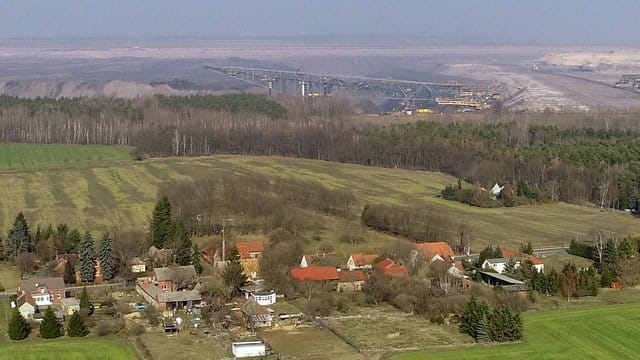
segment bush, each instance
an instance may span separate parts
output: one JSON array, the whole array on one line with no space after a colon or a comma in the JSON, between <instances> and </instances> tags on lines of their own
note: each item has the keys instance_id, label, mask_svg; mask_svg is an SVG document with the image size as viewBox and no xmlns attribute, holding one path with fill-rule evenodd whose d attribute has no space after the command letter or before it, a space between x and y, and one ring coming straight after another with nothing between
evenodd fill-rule
<instances>
[{"instance_id":1,"label":"bush","mask_svg":"<svg viewBox=\"0 0 640 360\"><path fill-rule=\"evenodd\" d=\"M116 321L102 321L95 326L94 330L97 336L102 336L100 337L116 334L123 328L122 322Z\"/></svg>"},{"instance_id":2,"label":"bush","mask_svg":"<svg viewBox=\"0 0 640 360\"><path fill-rule=\"evenodd\" d=\"M0 286L0 292L4 292L5 290L5 289L2 285L1 283Z\"/></svg>"},{"instance_id":3,"label":"bush","mask_svg":"<svg viewBox=\"0 0 640 360\"><path fill-rule=\"evenodd\" d=\"M130 332L130 334L134 336L138 336L144 334L145 332L145 327L139 324L135 324L131 327Z\"/></svg>"},{"instance_id":4,"label":"bush","mask_svg":"<svg viewBox=\"0 0 640 360\"><path fill-rule=\"evenodd\" d=\"M308 313L314 316L323 316L323 317L331 315L331 307L327 299L318 297L312 299L307 302L306 307L307 313Z\"/></svg>"},{"instance_id":5,"label":"bush","mask_svg":"<svg viewBox=\"0 0 640 360\"><path fill-rule=\"evenodd\" d=\"M403 293L397 295L393 300L393 305L397 307L401 310L406 313L410 313L414 312L417 299L415 296Z\"/></svg>"}]
</instances>

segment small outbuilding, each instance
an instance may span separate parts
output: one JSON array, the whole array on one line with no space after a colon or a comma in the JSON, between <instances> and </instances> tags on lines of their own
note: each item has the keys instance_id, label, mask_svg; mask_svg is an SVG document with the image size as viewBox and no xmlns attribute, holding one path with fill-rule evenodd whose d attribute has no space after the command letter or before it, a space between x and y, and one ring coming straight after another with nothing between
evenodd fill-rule
<instances>
[{"instance_id":1,"label":"small outbuilding","mask_svg":"<svg viewBox=\"0 0 640 360\"><path fill-rule=\"evenodd\" d=\"M80 301L76 299L72 298L66 298L61 300L61 306L64 316L69 316L73 315L74 312L79 312L80 310Z\"/></svg>"},{"instance_id":2,"label":"small outbuilding","mask_svg":"<svg viewBox=\"0 0 640 360\"><path fill-rule=\"evenodd\" d=\"M266 354L266 348L265 344L260 341L248 341L244 342L236 342L232 343L232 351L233 355L237 358L243 358L265 356Z\"/></svg>"}]
</instances>

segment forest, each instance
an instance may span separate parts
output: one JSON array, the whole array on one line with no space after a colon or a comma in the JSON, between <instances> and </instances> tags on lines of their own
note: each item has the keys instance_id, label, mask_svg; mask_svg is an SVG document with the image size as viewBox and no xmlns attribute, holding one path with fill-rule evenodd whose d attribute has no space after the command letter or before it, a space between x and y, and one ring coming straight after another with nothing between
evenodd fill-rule
<instances>
[{"instance_id":1,"label":"forest","mask_svg":"<svg viewBox=\"0 0 640 360\"><path fill-rule=\"evenodd\" d=\"M490 112L467 121L451 115L437 115L415 121L387 124L363 120L345 100L336 98L308 99L289 97L268 98L259 95L232 94L220 96L201 95L184 97L158 96L142 99L83 98L69 99L23 99L0 96L0 141L7 142L127 145L134 147L138 158L149 156L197 156L223 153L288 156L384 167L446 172L479 187L490 188L495 183L528 188L537 200L566 202L577 204L591 203L603 208L638 211L640 179L640 132L635 121L635 114L606 112L578 114L537 113L496 115Z\"/></svg>"}]
</instances>

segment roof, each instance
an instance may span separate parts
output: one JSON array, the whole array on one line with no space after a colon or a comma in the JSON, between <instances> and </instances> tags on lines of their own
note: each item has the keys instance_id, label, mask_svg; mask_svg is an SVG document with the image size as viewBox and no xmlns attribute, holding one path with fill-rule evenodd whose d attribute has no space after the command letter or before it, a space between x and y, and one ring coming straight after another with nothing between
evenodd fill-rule
<instances>
[{"instance_id":1,"label":"roof","mask_svg":"<svg viewBox=\"0 0 640 360\"><path fill-rule=\"evenodd\" d=\"M383 270L383 274L387 276L399 276L404 277L408 276L408 272L407 268L401 265L395 264L394 264L387 267Z\"/></svg>"},{"instance_id":2,"label":"roof","mask_svg":"<svg viewBox=\"0 0 640 360\"><path fill-rule=\"evenodd\" d=\"M77 262L79 259L79 255L77 254L72 253L70 254L66 253L68 254L60 254L56 256L56 260L59 261L70 261L73 263Z\"/></svg>"},{"instance_id":3,"label":"roof","mask_svg":"<svg viewBox=\"0 0 640 360\"><path fill-rule=\"evenodd\" d=\"M291 275L295 280L302 281L318 281L339 280L338 272L336 267L324 266L308 266L310 267L301 268L297 267L290 270Z\"/></svg>"},{"instance_id":4,"label":"roof","mask_svg":"<svg viewBox=\"0 0 640 360\"><path fill-rule=\"evenodd\" d=\"M503 257L511 258L526 258L531 261L534 265L539 265L544 263L538 258L532 255L524 253L511 249L507 247L505 247L501 249L501 250Z\"/></svg>"},{"instance_id":5,"label":"roof","mask_svg":"<svg viewBox=\"0 0 640 360\"><path fill-rule=\"evenodd\" d=\"M388 258L385 258L385 259L375 264L374 267L375 269L382 270L391 265L395 264L396 263L392 260Z\"/></svg>"},{"instance_id":6,"label":"roof","mask_svg":"<svg viewBox=\"0 0 640 360\"><path fill-rule=\"evenodd\" d=\"M450 261L454 255L453 251L449 244L445 242L433 242L431 243L426 243L418 244L415 246L417 250L422 252L428 259L430 261L438 254L442 259L446 261Z\"/></svg>"},{"instance_id":7,"label":"roof","mask_svg":"<svg viewBox=\"0 0 640 360\"><path fill-rule=\"evenodd\" d=\"M358 266L372 265L374 261L378 258L378 255L374 254L364 254L359 253L355 254L352 254L351 257L353 260L355 265Z\"/></svg>"},{"instance_id":8,"label":"roof","mask_svg":"<svg viewBox=\"0 0 640 360\"><path fill-rule=\"evenodd\" d=\"M479 271L483 274L500 280L506 282L513 284L524 284L524 282L509 277L501 274L490 272Z\"/></svg>"},{"instance_id":9,"label":"roof","mask_svg":"<svg viewBox=\"0 0 640 360\"><path fill-rule=\"evenodd\" d=\"M246 303L241 306L241 311L246 315L251 316L270 315L270 311L262 305L258 304L256 300L252 298L250 298Z\"/></svg>"},{"instance_id":10,"label":"roof","mask_svg":"<svg viewBox=\"0 0 640 360\"><path fill-rule=\"evenodd\" d=\"M502 257L504 258L498 258L486 259L485 261L489 262L490 263L497 264L501 263L505 263L509 262L512 258L506 257Z\"/></svg>"},{"instance_id":11,"label":"roof","mask_svg":"<svg viewBox=\"0 0 640 360\"><path fill-rule=\"evenodd\" d=\"M361 270L355 270L353 271L343 271L338 273L339 277L339 282L345 282L362 281L366 281L367 279L365 273Z\"/></svg>"},{"instance_id":12,"label":"roof","mask_svg":"<svg viewBox=\"0 0 640 360\"><path fill-rule=\"evenodd\" d=\"M133 257L129 262L130 265L144 265L146 264L145 261L144 261L138 257Z\"/></svg>"},{"instance_id":13,"label":"roof","mask_svg":"<svg viewBox=\"0 0 640 360\"><path fill-rule=\"evenodd\" d=\"M80 302L80 300L72 298L63 298L65 299L61 299L61 304L65 306L79 306Z\"/></svg>"},{"instance_id":14,"label":"roof","mask_svg":"<svg viewBox=\"0 0 640 360\"><path fill-rule=\"evenodd\" d=\"M190 291L183 291L165 292L161 292L157 294L157 301L160 303L174 302L181 301L191 301L202 300L202 297L199 291L192 290Z\"/></svg>"},{"instance_id":15,"label":"roof","mask_svg":"<svg viewBox=\"0 0 640 360\"><path fill-rule=\"evenodd\" d=\"M25 292L18 297L16 301L17 304L16 304L18 308L19 308L26 303L28 303L33 306L35 307L35 302L30 293L26 292Z\"/></svg>"},{"instance_id":16,"label":"roof","mask_svg":"<svg viewBox=\"0 0 640 360\"><path fill-rule=\"evenodd\" d=\"M397 264L392 260L387 258L374 265L374 267L377 271L381 271L384 275L389 276L401 276L405 277L408 276L408 270L404 266Z\"/></svg>"},{"instance_id":17,"label":"roof","mask_svg":"<svg viewBox=\"0 0 640 360\"><path fill-rule=\"evenodd\" d=\"M45 287L50 290L64 290L65 288L64 282L62 277L51 277L47 278L35 278L23 280L19 280L19 288L23 291L32 292L36 292Z\"/></svg>"},{"instance_id":18,"label":"roof","mask_svg":"<svg viewBox=\"0 0 640 360\"><path fill-rule=\"evenodd\" d=\"M193 265L188 265L186 266L165 267L159 268L155 268L154 273L157 281L164 281L173 280L177 273L181 273L181 277L190 277L195 279L198 276Z\"/></svg>"},{"instance_id":19,"label":"roof","mask_svg":"<svg viewBox=\"0 0 640 360\"><path fill-rule=\"evenodd\" d=\"M259 252L260 253L264 251L264 243L261 241L255 241L251 242L240 242L235 244L241 259L246 259L251 258L251 253Z\"/></svg>"}]
</instances>

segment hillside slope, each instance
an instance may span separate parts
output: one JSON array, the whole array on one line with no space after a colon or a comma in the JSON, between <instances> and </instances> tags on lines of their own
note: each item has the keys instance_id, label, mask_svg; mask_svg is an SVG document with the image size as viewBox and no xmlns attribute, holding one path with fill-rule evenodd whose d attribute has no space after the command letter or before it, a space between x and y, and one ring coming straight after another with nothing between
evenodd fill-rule
<instances>
[{"instance_id":1,"label":"hillside slope","mask_svg":"<svg viewBox=\"0 0 640 360\"><path fill-rule=\"evenodd\" d=\"M592 230L610 231L622 234L640 234L640 220L627 215L561 203L511 208L482 209L440 199L436 196L445 185L455 183L456 179L445 174L393 169L375 168L302 159L249 156L222 156L203 158L175 158L113 163L109 165L93 165L18 171L0 171L0 226L4 233L19 210L23 212L32 223L66 222L71 226L96 230L119 228L146 228L159 185L168 182L226 172L249 176L288 177L316 180L330 187L351 189L357 197L360 205L379 202L400 205L423 205L433 207L437 212L448 215L456 227L463 221L470 227L472 249L478 250L486 244L517 245L531 240L536 247L567 244L575 236L587 241Z\"/></svg>"}]
</instances>

